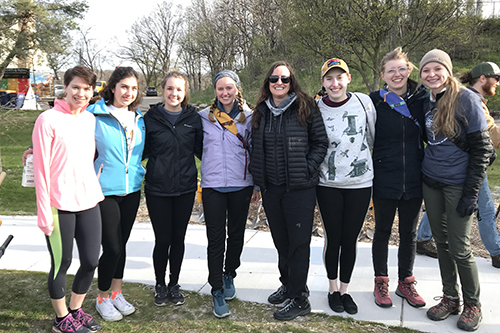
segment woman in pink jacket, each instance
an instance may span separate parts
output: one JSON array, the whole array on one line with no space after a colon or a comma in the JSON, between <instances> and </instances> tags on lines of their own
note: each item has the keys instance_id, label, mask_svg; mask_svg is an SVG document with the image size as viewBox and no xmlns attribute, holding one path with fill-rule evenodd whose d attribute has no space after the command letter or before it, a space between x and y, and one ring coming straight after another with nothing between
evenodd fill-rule
<instances>
[{"instance_id":1,"label":"woman in pink jacket","mask_svg":"<svg viewBox=\"0 0 500 333\"><path fill-rule=\"evenodd\" d=\"M51 267L48 278L48 287L52 305L56 314L51 332L77 332L81 333L94 332L101 329L101 325L81 309L84 298L90 287L99 256L101 237L101 216L97 204L104 199L93 165L95 150L94 132L95 128L95 118L90 112L84 112L93 93L96 82L96 76L91 70L83 66L77 66L65 72L64 81L66 96L65 100L56 100L53 108L42 113L36 121L32 136L35 180L38 214L38 226L46 234L47 245L51 258ZM73 239L77 242L80 265L73 282L71 299L68 308L65 301L66 289L66 273L72 261Z\"/></svg>"}]
</instances>

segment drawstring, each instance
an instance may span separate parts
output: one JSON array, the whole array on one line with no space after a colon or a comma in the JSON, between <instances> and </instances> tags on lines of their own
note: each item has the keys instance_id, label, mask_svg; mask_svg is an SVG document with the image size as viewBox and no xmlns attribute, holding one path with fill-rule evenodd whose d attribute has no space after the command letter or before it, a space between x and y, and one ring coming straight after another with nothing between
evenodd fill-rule
<instances>
[{"instance_id":1,"label":"drawstring","mask_svg":"<svg viewBox=\"0 0 500 333\"><path fill-rule=\"evenodd\" d=\"M246 180L247 168L247 148L246 143L244 139L241 135L242 134L237 133L237 136L238 138L242 143L245 150L245 159L244 176L244 180Z\"/></svg>"}]
</instances>

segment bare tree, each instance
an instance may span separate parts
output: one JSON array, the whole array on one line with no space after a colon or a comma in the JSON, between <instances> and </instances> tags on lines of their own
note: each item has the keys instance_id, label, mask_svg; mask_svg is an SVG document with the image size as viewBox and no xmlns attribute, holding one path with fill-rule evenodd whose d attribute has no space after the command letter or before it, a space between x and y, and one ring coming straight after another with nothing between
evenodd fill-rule
<instances>
[{"instance_id":1,"label":"bare tree","mask_svg":"<svg viewBox=\"0 0 500 333\"><path fill-rule=\"evenodd\" d=\"M127 46L122 46L118 53L118 57L131 61L137 65L145 77L147 84L154 86L170 70L172 58L173 48L180 30L180 19L182 15L182 7L178 6L174 8L172 2L164 1L158 5L150 14L137 20L132 26L129 32L129 42Z\"/></svg>"},{"instance_id":2,"label":"bare tree","mask_svg":"<svg viewBox=\"0 0 500 333\"><path fill-rule=\"evenodd\" d=\"M106 62L108 53L106 45L99 45L95 39L91 38L90 33L92 28L88 28L85 30L80 30L80 40L77 42L73 52L77 58L77 62L79 65L83 65L89 68L100 78L103 76L103 64Z\"/></svg>"}]
</instances>

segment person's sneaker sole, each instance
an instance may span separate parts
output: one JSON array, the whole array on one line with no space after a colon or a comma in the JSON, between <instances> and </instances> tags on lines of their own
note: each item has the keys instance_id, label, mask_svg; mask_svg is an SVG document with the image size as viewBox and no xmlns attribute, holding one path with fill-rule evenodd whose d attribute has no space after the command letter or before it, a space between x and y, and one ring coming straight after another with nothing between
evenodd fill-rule
<instances>
[{"instance_id":1,"label":"person's sneaker sole","mask_svg":"<svg viewBox=\"0 0 500 333\"><path fill-rule=\"evenodd\" d=\"M235 293L231 296L225 296L225 300L227 301L232 300L236 297L236 293Z\"/></svg>"},{"instance_id":2,"label":"person's sneaker sole","mask_svg":"<svg viewBox=\"0 0 500 333\"><path fill-rule=\"evenodd\" d=\"M297 312L294 316L286 317L278 317L280 316L275 314L280 310L278 310L273 313L274 318L278 320L287 321L292 320L299 316L304 316L310 313L311 311L311 307L307 307L309 308L304 309L299 312Z\"/></svg>"},{"instance_id":3,"label":"person's sneaker sole","mask_svg":"<svg viewBox=\"0 0 500 333\"><path fill-rule=\"evenodd\" d=\"M392 307L393 303L392 305L392 301L390 304L385 304L377 302L375 295L375 293L373 293L374 297L375 297L374 301L376 304L377 305L380 307L387 308Z\"/></svg>"},{"instance_id":4,"label":"person's sneaker sole","mask_svg":"<svg viewBox=\"0 0 500 333\"><path fill-rule=\"evenodd\" d=\"M214 316L220 319L220 318L224 318L229 316L231 313L230 311L226 313L222 314L220 314L220 315L215 312L215 309L213 312Z\"/></svg>"},{"instance_id":5,"label":"person's sneaker sole","mask_svg":"<svg viewBox=\"0 0 500 333\"><path fill-rule=\"evenodd\" d=\"M427 304L418 304L412 303L400 290L398 286L395 293L400 297L404 299L406 299L407 303L411 306L415 308L418 308L423 307Z\"/></svg>"},{"instance_id":6,"label":"person's sneaker sole","mask_svg":"<svg viewBox=\"0 0 500 333\"><path fill-rule=\"evenodd\" d=\"M155 305L160 307L162 306L166 306L168 303L168 298L167 300L160 302L157 303L156 299L154 302Z\"/></svg>"},{"instance_id":7,"label":"person's sneaker sole","mask_svg":"<svg viewBox=\"0 0 500 333\"><path fill-rule=\"evenodd\" d=\"M120 315L122 316L110 317L104 316L96 306L96 310L102 318L106 321L110 322L119 321L123 319L123 314Z\"/></svg>"},{"instance_id":8,"label":"person's sneaker sole","mask_svg":"<svg viewBox=\"0 0 500 333\"><path fill-rule=\"evenodd\" d=\"M431 313L430 308L427 312L427 317L432 320L435 321L441 321L446 319L451 315L458 315L459 313L459 309L457 309L454 311L449 313L444 317L440 317L436 315L432 312Z\"/></svg>"},{"instance_id":9,"label":"person's sneaker sole","mask_svg":"<svg viewBox=\"0 0 500 333\"><path fill-rule=\"evenodd\" d=\"M180 301L180 300L177 301L171 300L171 303L175 306L179 306L184 304L185 302L185 300Z\"/></svg>"}]
</instances>

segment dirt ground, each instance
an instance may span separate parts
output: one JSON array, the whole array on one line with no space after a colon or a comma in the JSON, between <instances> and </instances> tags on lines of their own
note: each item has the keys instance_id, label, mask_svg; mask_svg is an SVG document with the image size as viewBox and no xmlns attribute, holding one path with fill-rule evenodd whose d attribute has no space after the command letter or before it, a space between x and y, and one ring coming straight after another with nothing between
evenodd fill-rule
<instances>
[{"instance_id":1,"label":"dirt ground","mask_svg":"<svg viewBox=\"0 0 500 333\"><path fill-rule=\"evenodd\" d=\"M266 221L264 210L259 204L251 204L250 207L247 223L247 229L262 230L269 231ZM471 239L471 243L474 255L486 258L490 257L481 240L478 229L475 216L472 226ZM373 238L375 223L372 209L370 206L359 240L365 242L371 242ZM203 204L195 202L190 223L197 224L203 224L203 218L200 219ZM324 235L323 228L320 220L318 211L316 209L313 231L313 235L316 236L323 237ZM398 218L396 213L396 215L390 239L390 245L398 245ZM143 201L140 206L137 218L138 221L149 221L149 218L145 201ZM259 218L256 220L257 210L259 210ZM495 202L495 206L498 207L498 202Z\"/></svg>"}]
</instances>

